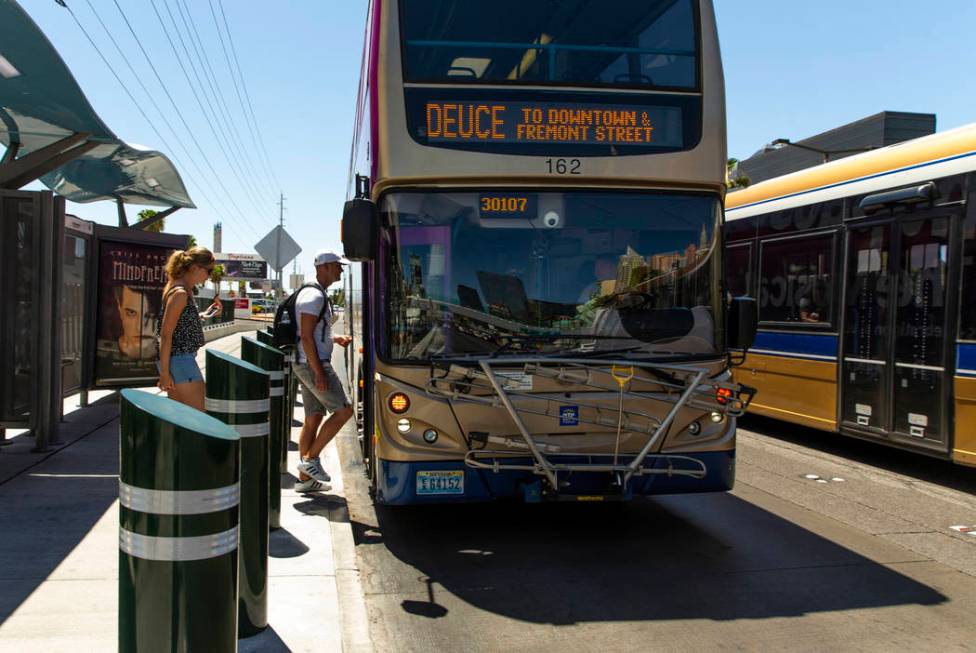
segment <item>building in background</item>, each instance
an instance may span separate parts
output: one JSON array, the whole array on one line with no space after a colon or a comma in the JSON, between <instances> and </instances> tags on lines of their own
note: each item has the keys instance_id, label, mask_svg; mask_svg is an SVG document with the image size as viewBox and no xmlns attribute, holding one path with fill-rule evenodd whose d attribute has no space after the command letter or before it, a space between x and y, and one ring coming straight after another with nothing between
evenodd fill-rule
<instances>
[{"instance_id":1,"label":"building in background","mask_svg":"<svg viewBox=\"0 0 976 653\"><path fill-rule=\"evenodd\" d=\"M218 222L214 224L213 233L213 252L222 252L222 223Z\"/></svg>"},{"instance_id":2,"label":"building in background","mask_svg":"<svg viewBox=\"0 0 976 653\"><path fill-rule=\"evenodd\" d=\"M737 174L746 176L754 184L830 161L936 133L936 114L928 114L884 111L805 139L789 142L792 134L775 134L773 140L761 150L749 158L739 162Z\"/></svg>"}]
</instances>

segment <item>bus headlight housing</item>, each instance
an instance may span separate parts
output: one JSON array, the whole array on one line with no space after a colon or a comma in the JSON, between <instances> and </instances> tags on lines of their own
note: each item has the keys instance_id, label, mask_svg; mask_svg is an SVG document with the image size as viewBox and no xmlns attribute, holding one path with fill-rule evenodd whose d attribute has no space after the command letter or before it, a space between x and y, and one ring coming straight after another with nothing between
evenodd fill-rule
<instances>
[{"instance_id":1,"label":"bus headlight housing","mask_svg":"<svg viewBox=\"0 0 976 653\"><path fill-rule=\"evenodd\" d=\"M391 394L388 400L388 405L391 412L398 415L406 413L410 407L410 401L408 396L401 392Z\"/></svg>"}]
</instances>

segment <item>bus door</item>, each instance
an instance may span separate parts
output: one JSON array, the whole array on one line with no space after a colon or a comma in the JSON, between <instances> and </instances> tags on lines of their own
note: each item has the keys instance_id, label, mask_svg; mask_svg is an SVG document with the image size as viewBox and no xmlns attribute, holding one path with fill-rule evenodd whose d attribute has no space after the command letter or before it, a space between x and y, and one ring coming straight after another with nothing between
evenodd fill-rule
<instances>
[{"instance_id":1,"label":"bus door","mask_svg":"<svg viewBox=\"0 0 976 653\"><path fill-rule=\"evenodd\" d=\"M841 429L945 453L949 450L949 401L954 361L950 344L956 340L950 314L950 240L959 218L950 210L926 210L879 222L848 225L846 264L846 302L843 332L843 363L841 367Z\"/></svg>"}]
</instances>

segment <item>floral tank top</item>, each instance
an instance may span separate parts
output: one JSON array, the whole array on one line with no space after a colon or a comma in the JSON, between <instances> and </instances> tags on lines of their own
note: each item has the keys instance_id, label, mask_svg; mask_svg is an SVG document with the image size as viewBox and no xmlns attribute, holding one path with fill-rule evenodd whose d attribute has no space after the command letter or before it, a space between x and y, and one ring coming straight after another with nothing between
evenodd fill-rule
<instances>
[{"instance_id":1,"label":"floral tank top","mask_svg":"<svg viewBox=\"0 0 976 653\"><path fill-rule=\"evenodd\" d=\"M156 338L159 343L162 322L165 316L166 305L169 295L181 287L188 292L187 301L179 317L173 333L172 341L171 356L186 354L195 354L205 343L201 319L192 293L183 286L173 286L163 298L162 307L156 327Z\"/></svg>"}]
</instances>

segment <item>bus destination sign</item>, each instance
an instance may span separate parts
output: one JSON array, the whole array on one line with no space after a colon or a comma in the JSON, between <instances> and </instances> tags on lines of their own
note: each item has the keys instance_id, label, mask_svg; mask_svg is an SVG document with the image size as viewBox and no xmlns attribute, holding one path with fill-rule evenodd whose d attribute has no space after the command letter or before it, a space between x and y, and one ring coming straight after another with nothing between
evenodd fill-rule
<instances>
[{"instance_id":1,"label":"bus destination sign","mask_svg":"<svg viewBox=\"0 0 976 653\"><path fill-rule=\"evenodd\" d=\"M479 142L501 144L631 145L670 148L683 146L682 109L675 107L578 104L558 103L430 101L426 103L426 124L418 127L417 133L431 143Z\"/></svg>"}]
</instances>

